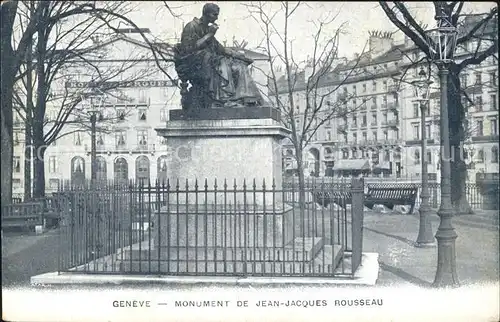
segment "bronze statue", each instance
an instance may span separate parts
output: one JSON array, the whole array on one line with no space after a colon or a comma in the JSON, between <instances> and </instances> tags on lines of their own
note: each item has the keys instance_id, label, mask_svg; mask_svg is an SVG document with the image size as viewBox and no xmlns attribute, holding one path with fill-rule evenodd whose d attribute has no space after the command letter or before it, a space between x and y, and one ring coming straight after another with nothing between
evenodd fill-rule
<instances>
[{"instance_id":1,"label":"bronze statue","mask_svg":"<svg viewBox=\"0 0 500 322\"><path fill-rule=\"evenodd\" d=\"M184 27L181 38L181 42L175 46L175 68L181 82L182 108L188 110L202 108L233 107L242 106L262 106L264 102L262 96L250 75L248 67L253 61L242 54L225 47L218 42L215 37L218 27L215 22L218 18L220 9L216 4L208 3L203 6L203 13L201 18L195 18Z\"/></svg>"}]
</instances>

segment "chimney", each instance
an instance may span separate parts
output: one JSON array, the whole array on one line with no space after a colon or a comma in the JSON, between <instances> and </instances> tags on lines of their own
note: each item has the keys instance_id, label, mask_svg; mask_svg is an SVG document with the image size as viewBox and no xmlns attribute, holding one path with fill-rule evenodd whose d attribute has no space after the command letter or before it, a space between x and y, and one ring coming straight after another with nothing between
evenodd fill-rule
<instances>
[{"instance_id":1,"label":"chimney","mask_svg":"<svg viewBox=\"0 0 500 322\"><path fill-rule=\"evenodd\" d=\"M391 32L373 31L369 31L369 48L371 56L374 57L378 56L390 50L394 43Z\"/></svg>"}]
</instances>

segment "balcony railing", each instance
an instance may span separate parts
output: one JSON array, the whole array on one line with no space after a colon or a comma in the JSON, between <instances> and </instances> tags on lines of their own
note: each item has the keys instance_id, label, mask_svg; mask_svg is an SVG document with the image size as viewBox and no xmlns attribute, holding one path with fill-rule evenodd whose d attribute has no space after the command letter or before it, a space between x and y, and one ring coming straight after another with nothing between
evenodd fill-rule
<instances>
[{"instance_id":1,"label":"balcony railing","mask_svg":"<svg viewBox=\"0 0 500 322\"><path fill-rule=\"evenodd\" d=\"M396 94L399 90L399 86L397 85L389 85L388 88L387 92L391 93L395 93L396 91Z\"/></svg>"},{"instance_id":2,"label":"balcony railing","mask_svg":"<svg viewBox=\"0 0 500 322\"><path fill-rule=\"evenodd\" d=\"M399 125L399 119L391 119L393 120L388 120L387 125L391 127L395 127Z\"/></svg>"},{"instance_id":3,"label":"balcony railing","mask_svg":"<svg viewBox=\"0 0 500 322\"><path fill-rule=\"evenodd\" d=\"M388 105L388 109L392 110L397 111L399 107L399 103L389 103Z\"/></svg>"}]
</instances>

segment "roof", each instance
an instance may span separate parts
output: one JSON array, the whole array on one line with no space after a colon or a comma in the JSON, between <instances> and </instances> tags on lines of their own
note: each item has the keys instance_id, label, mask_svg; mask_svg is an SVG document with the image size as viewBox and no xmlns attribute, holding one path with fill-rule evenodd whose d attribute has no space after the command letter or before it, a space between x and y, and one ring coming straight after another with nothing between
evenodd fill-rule
<instances>
[{"instance_id":1,"label":"roof","mask_svg":"<svg viewBox=\"0 0 500 322\"><path fill-rule=\"evenodd\" d=\"M333 170L369 170L370 168L370 164L368 159L353 159L351 160L338 160L335 164L333 168Z\"/></svg>"}]
</instances>

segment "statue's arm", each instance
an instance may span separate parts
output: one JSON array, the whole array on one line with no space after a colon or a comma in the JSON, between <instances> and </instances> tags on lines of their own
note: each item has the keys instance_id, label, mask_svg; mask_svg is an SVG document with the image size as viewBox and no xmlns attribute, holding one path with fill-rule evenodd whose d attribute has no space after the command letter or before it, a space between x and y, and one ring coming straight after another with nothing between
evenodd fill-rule
<instances>
[{"instance_id":1,"label":"statue's arm","mask_svg":"<svg viewBox=\"0 0 500 322\"><path fill-rule=\"evenodd\" d=\"M183 32L181 42L186 50L189 52L200 50L206 47L210 39L214 39L214 33L209 33L200 38L199 37L195 29L195 27L190 24L185 26Z\"/></svg>"}]
</instances>

